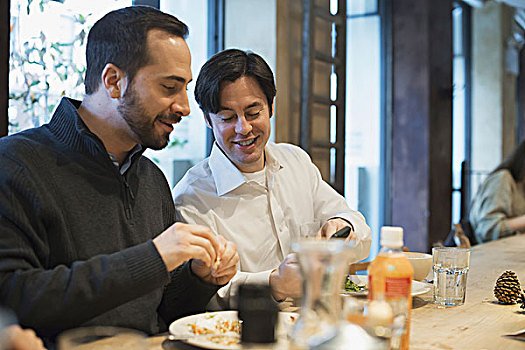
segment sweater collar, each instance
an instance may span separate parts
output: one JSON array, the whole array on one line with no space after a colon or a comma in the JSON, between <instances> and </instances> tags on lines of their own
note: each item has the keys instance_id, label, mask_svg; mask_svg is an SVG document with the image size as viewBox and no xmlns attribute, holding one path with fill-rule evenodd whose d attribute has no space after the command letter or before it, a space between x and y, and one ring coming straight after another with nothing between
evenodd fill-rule
<instances>
[{"instance_id":1,"label":"sweater collar","mask_svg":"<svg viewBox=\"0 0 525 350\"><path fill-rule=\"evenodd\" d=\"M70 98L64 97L60 102L49 124L50 131L63 143L75 150L81 152L86 152L93 156L98 156L102 154L105 158L109 159L109 155L102 141L95 134L91 132L78 113L78 109L81 105L81 101L75 100ZM139 159L137 155L141 155L146 149L141 146L141 150L133 154L133 159Z\"/></svg>"}]
</instances>

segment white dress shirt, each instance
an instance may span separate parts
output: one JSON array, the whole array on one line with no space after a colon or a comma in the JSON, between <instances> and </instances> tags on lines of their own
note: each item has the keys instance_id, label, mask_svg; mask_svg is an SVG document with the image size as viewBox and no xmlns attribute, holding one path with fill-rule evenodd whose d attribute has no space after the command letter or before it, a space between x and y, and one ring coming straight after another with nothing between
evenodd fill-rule
<instances>
[{"instance_id":1,"label":"white dress shirt","mask_svg":"<svg viewBox=\"0 0 525 350\"><path fill-rule=\"evenodd\" d=\"M190 169L173 190L177 219L187 223L204 225L237 245L240 262L239 270L229 284L220 289L210 304L210 308L228 309L232 307L231 298L235 296L238 285L245 283L260 283L269 284L269 275L291 251L291 243L301 237L314 236L324 223L330 218L339 217L348 221L353 225L357 239L357 245L354 249L354 262L364 259L368 256L371 242L371 231L361 214L350 209L345 199L323 180L318 169L312 162L308 154L299 147L284 143L277 144L269 142L265 148L265 168L260 172L249 174L242 174L215 143L211 155Z\"/></svg>"}]
</instances>

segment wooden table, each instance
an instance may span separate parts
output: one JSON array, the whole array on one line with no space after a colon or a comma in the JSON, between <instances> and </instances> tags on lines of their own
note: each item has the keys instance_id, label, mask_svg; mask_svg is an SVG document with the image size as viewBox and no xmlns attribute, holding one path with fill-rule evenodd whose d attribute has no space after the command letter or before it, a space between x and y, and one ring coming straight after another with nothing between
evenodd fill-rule
<instances>
[{"instance_id":1,"label":"wooden table","mask_svg":"<svg viewBox=\"0 0 525 350\"><path fill-rule=\"evenodd\" d=\"M439 308L432 303L432 292L414 298L414 306L412 313L410 348L414 350L427 349L525 349L525 342L507 338L501 335L515 332L525 328L525 312L517 304L511 305L502 305L497 303L493 293L496 280L505 270L511 270L516 273L522 284L522 289L525 288L525 235L518 235L479 245L473 247L471 252L470 269L467 280L466 303L461 306L445 308Z\"/></svg>"},{"instance_id":2,"label":"wooden table","mask_svg":"<svg viewBox=\"0 0 525 350\"><path fill-rule=\"evenodd\" d=\"M498 305L493 295L493 288L498 277L506 270L511 270L516 273L522 284L522 289L525 288L525 235L519 235L472 247L470 269L467 280L466 302L462 306L443 308L438 307L432 303L432 292L414 298L412 314L410 350L435 349L503 349L507 350L518 349L525 349L525 342L506 338L501 335L516 332L525 328L525 313L517 304L511 305ZM150 338L150 349L162 349L161 343L166 337L159 336ZM172 346L165 345L165 349L196 349L187 345L180 343Z\"/></svg>"}]
</instances>

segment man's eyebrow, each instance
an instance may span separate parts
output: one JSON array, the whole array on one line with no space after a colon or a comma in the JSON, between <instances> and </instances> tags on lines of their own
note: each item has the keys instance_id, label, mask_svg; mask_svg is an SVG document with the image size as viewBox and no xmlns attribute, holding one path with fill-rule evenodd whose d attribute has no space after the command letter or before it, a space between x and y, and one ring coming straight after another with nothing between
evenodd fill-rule
<instances>
[{"instance_id":1,"label":"man's eyebrow","mask_svg":"<svg viewBox=\"0 0 525 350\"><path fill-rule=\"evenodd\" d=\"M191 79L187 81L183 77L174 75L170 75L163 78L163 79L170 80L174 80L185 84L187 83L189 83L193 80Z\"/></svg>"},{"instance_id":2,"label":"man's eyebrow","mask_svg":"<svg viewBox=\"0 0 525 350\"><path fill-rule=\"evenodd\" d=\"M253 107L257 107L262 106L262 103L258 102L255 102L251 104L246 107L245 108L245 109L249 109Z\"/></svg>"},{"instance_id":3,"label":"man's eyebrow","mask_svg":"<svg viewBox=\"0 0 525 350\"><path fill-rule=\"evenodd\" d=\"M262 106L262 103L258 102L255 102L245 107L244 110L249 109L253 107L257 107ZM223 106L219 106L219 111L229 111L234 110L228 107Z\"/></svg>"}]
</instances>

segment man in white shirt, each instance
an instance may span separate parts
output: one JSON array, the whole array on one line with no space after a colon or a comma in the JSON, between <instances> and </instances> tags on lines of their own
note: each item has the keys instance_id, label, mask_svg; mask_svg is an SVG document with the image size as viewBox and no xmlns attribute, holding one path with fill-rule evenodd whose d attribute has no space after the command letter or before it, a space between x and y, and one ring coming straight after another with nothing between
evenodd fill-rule
<instances>
[{"instance_id":1,"label":"man in white shirt","mask_svg":"<svg viewBox=\"0 0 525 350\"><path fill-rule=\"evenodd\" d=\"M291 250L291 242L301 237L314 236L321 238L329 238L338 230L346 226L353 228L348 239L355 239L357 244L354 253L354 262L366 258L370 251L371 234L363 216L349 208L344 198L322 179L319 171L305 151L291 144L268 142L271 128L270 122L276 90L272 71L262 58L254 53L231 49L216 54L202 67L196 83L195 96L216 139L210 156L193 167L174 188L174 198L178 219L190 223L208 226L214 232L236 243L240 260L240 269L230 283L219 290L211 307L230 308L239 283L265 283L271 286L275 300L301 296L301 289L299 269Z\"/></svg>"}]
</instances>

